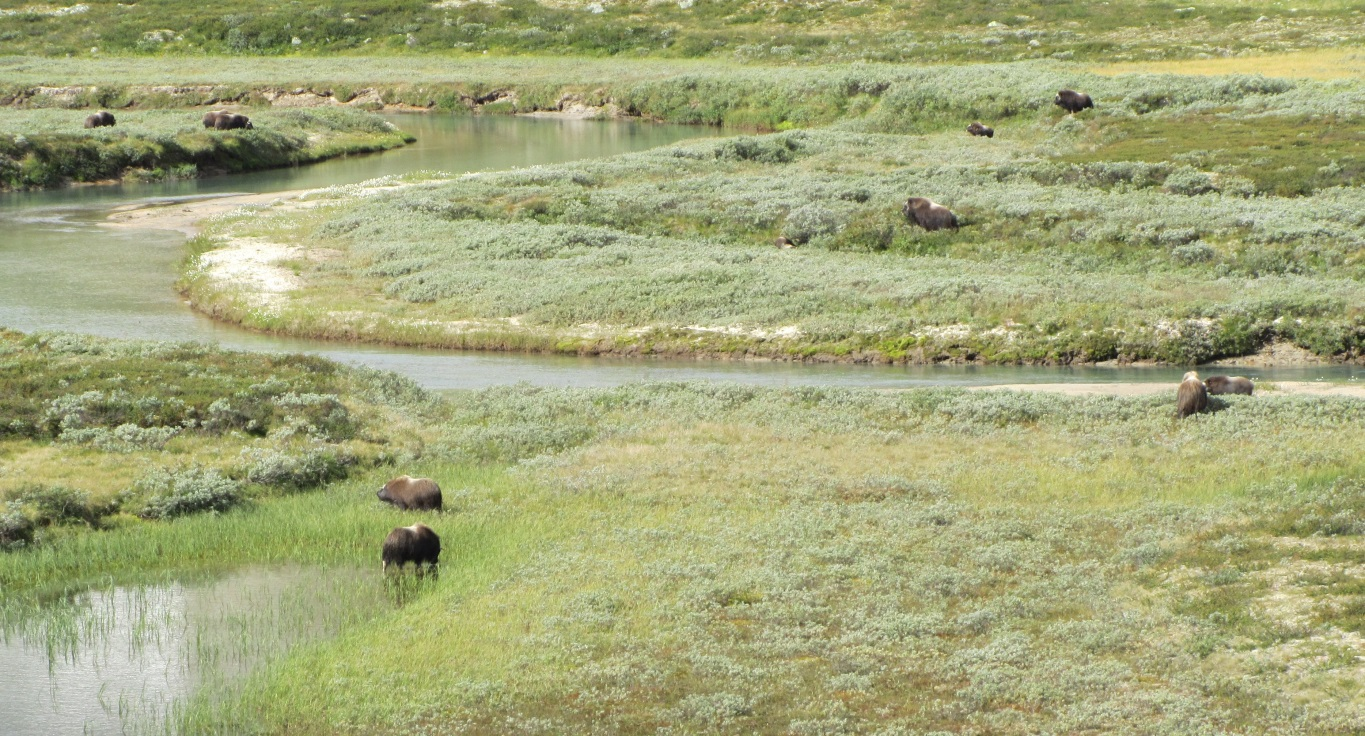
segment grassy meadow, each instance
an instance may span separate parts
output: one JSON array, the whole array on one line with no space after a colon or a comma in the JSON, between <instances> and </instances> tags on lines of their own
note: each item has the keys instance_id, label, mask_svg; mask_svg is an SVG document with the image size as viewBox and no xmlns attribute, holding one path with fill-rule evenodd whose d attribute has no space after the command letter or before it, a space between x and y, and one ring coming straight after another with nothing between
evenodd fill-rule
<instances>
[{"instance_id":1,"label":"grassy meadow","mask_svg":"<svg viewBox=\"0 0 1365 736\"><path fill-rule=\"evenodd\" d=\"M0 191L61 186L73 182L96 182L114 179L161 180L240 172L310 163L346 154L375 152L401 146L413 139L378 117L361 111L329 109L249 111L255 129L222 131L204 129L201 121L203 110L116 110L116 126L90 129L82 128L88 109L0 108Z\"/></svg>"},{"instance_id":2,"label":"grassy meadow","mask_svg":"<svg viewBox=\"0 0 1365 736\"><path fill-rule=\"evenodd\" d=\"M32 401L3 407L6 518L29 517L39 534L0 557L4 625L21 627L31 606L87 581L128 584L170 573L213 572L248 564L371 567L386 529L421 517L444 537L442 575L385 604L358 593L355 614L333 613L334 637L282 649L251 674L175 707L172 724L179 732L420 733L712 732L719 733L1143 732L1357 732L1361 727L1359 539L1365 529L1364 401L1273 395L1215 399L1213 413L1175 421L1172 397L1115 398L935 389L898 392L663 384L572 391L510 387L432 397L399 379L297 357L223 354L203 347L6 335L5 369L29 382ZM140 490L168 496L174 485L153 468L198 464L242 483L243 503L166 518L43 516L14 473L43 474L97 457L133 459L158 480ZM260 386L334 392L354 431L272 442L286 456L342 443L358 461L322 487L251 482L240 470L241 451L300 423ZM374 500L373 488L397 471L429 475L442 482L448 509L442 514L401 513ZM145 428L184 427L160 449L74 439L66 434L134 419ZM71 472L62 485L94 502L113 497L127 510L145 505L136 482ZM68 407L110 372L124 376L119 400L75 415ZM221 402L258 420L213 430L185 423ZM154 408L151 415L116 415L113 406Z\"/></svg>"},{"instance_id":3,"label":"grassy meadow","mask_svg":"<svg viewBox=\"0 0 1365 736\"><path fill-rule=\"evenodd\" d=\"M1111 61L1204 57L1361 44L1365 23L1357 4L1340 0L1303 0L1292 4L1254 5L1234 0L1211 0L1192 6L1158 0L1110 2L1011 0L966 3L941 0L809 0L801 2L774 0L489 0L485 2L401 0L372 3L344 0L323 6L247 0L225 10L181 0L146 0L135 4L83 3L66 6L7 0L0 8L0 41L15 54L99 58L108 54L165 56L226 55L278 57L364 54L492 54L712 58L785 62L890 61L1003 61L1053 57Z\"/></svg>"},{"instance_id":4,"label":"grassy meadow","mask_svg":"<svg viewBox=\"0 0 1365 736\"><path fill-rule=\"evenodd\" d=\"M249 284L225 281L192 257L183 285L198 310L256 329L289 334L444 347L557 352L914 362L1057 363L1146 360L1185 364L1254 353L1274 342L1290 342L1326 360L1356 360L1365 346L1362 168L1365 125L1357 110L1361 83L1240 76L1098 75L1050 63L927 68L900 66L749 70L732 77L681 77L639 83L637 108L673 121L727 124L747 120L781 132L694 143L605 159L467 176L420 174L390 192L345 190L314 196L309 210L257 208L213 222L195 252L230 247L236 238L292 244L308 254L286 264L305 285L264 306ZM927 196L954 209L964 225L959 231L925 232L908 224L899 209L907 196ZM1086 88L1099 108L1070 116L1050 103L1056 89ZM994 139L969 137L962 129L973 119L996 126ZM779 234L799 243L789 252L771 246Z\"/></svg>"}]
</instances>

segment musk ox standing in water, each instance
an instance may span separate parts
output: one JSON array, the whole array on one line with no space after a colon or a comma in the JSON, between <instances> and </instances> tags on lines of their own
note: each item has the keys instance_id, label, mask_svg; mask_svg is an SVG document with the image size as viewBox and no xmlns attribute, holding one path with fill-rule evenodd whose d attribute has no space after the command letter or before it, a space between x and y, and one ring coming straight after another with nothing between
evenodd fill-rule
<instances>
[{"instance_id":1,"label":"musk ox standing in water","mask_svg":"<svg viewBox=\"0 0 1365 736\"><path fill-rule=\"evenodd\" d=\"M1177 398L1177 414L1179 418L1184 418L1192 414L1202 412L1206 409L1208 401L1208 391L1195 370L1185 374L1178 389Z\"/></svg>"},{"instance_id":2,"label":"musk ox standing in water","mask_svg":"<svg viewBox=\"0 0 1365 736\"><path fill-rule=\"evenodd\" d=\"M973 136L982 136L992 138L994 133L993 129L978 122L973 122L965 129Z\"/></svg>"},{"instance_id":3,"label":"musk ox standing in water","mask_svg":"<svg viewBox=\"0 0 1365 736\"><path fill-rule=\"evenodd\" d=\"M106 111L100 111L86 117L84 123L84 128L112 127L116 125L115 117L110 113Z\"/></svg>"},{"instance_id":4,"label":"musk ox standing in water","mask_svg":"<svg viewBox=\"0 0 1365 736\"><path fill-rule=\"evenodd\" d=\"M1071 90L1065 89L1059 91L1057 95L1054 99L1054 104L1059 106L1071 113L1076 113L1087 108L1094 108L1094 103L1089 95Z\"/></svg>"},{"instance_id":5,"label":"musk ox standing in water","mask_svg":"<svg viewBox=\"0 0 1365 736\"><path fill-rule=\"evenodd\" d=\"M382 560L384 572L391 563L396 565L400 571L407 562L413 562L419 574L423 571L422 566L425 562L434 570L438 563L441 549L439 536L425 524L418 523L411 526L394 528L385 539L382 546Z\"/></svg>"},{"instance_id":6,"label":"musk ox standing in water","mask_svg":"<svg viewBox=\"0 0 1365 736\"><path fill-rule=\"evenodd\" d=\"M1238 376L1231 377L1221 376L1211 376L1204 381L1208 394L1213 395L1231 394L1252 395L1254 388L1254 384L1250 379Z\"/></svg>"},{"instance_id":7,"label":"musk ox standing in water","mask_svg":"<svg viewBox=\"0 0 1365 736\"><path fill-rule=\"evenodd\" d=\"M376 494L380 500L390 503L402 510L441 510L443 505L441 490L435 481L425 478L413 478L407 475L403 475L388 482Z\"/></svg>"},{"instance_id":8,"label":"musk ox standing in water","mask_svg":"<svg viewBox=\"0 0 1365 736\"><path fill-rule=\"evenodd\" d=\"M959 227L957 218L949 209L926 198L912 197L907 200L902 210L904 216L928 231L932 231L946 228L955 229Z\"/></svg>"}]
</instances>

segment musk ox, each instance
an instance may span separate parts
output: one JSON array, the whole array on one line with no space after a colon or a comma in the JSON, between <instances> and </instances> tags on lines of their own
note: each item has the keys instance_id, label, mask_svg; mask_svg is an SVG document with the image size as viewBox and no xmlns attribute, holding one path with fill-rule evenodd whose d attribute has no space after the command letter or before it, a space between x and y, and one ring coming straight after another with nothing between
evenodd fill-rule
<instances>
[{"instance_id":1,"label":"musk ox","mask_svg":"<svg viewBox=\"0 0 1365 736\"><path fill-rule=\"evenodd\" d=\"M222 116L232 114L228 112L220 110L212 111L205 114L202 119L203 126L208 129L214 129L216 126L218 118Z\"/></svg>"},{"instance_id":2,"label":"musk ox","mask_svg":"<svg viewBox=\"0 0 1365 736\"><path fill-rule=\"evenodd\" d=\"M795 247L795 242L784 236L779 236L775 241L775 246L780 249L790 249Z\"/></svg>"},{"instance_id":3,"label":"musk ox","mask_svg":"<svg viewBox=\"0 0 1365 736\"><path fill-rule=\"evenodd\" d=\"M1065 89L1059 91L1057 95L1054 99L1054 104L1059 106L1071 113L1076 113L1087 108L1094 108L1094 103L1089 95L1071 90Z\"/></svg>"},{"instance_id":4,"label":"musk ox","mask_svg":"<svg viewBox=\"0 0 1365 736\"><path fill-rule=\"evenodd\" d=\"M441 549L439 536L431 529L423 524L418 523L411 526L394 528L383 541L381 558L384 572L390 564L396 565L400 571L407 562L412 562L420 574L423 563L429 564L433 569L437 566Z\"/></svg>"},{"instance_id":5,"label":"musk ox","mask_svg":"<svg viewBox=\"0 0 1365 736\"><path fill-rule=\"evenodd\" d=\"M443 505L441 491L437 483L428 478L414 478L404 475L387 482L377 493L377 497L381 500L392 504L400 509L409 510L441 510Z\"/></svg>"},{"instance_id":6,"label":"musk ox","mask_svg":"<svg viewBox=\"0 0 1365 736\"><path fill-rule=\"evenodd\" d=\"M86 117L84 123L84 128L112 127L116 125L115 117L107 111L100 111Z\"/></svg>"},{"instance_id":7,"label":"musk ox","mask_svg":"<svg viewBox=\"0 0 1365 736\"><path fill-rule=\"evenodd\" d=\"M218 115L214 122L214 128L218 130L243 129L253 129L254 127L250 120L247 116L233 113L223 112Z\"/></svg>"},{"instance_id":8,"label":"musk ox","mask_svg":"<svg viewBox=\"0 0 1365 736\"><path fill-rule=\"evenodd\" d=\"M965 129L973 136L982 136L992 138L994 133L993 129L978 122L973 122Z\"/></svg>"},{"instance_id":9,"label":"musk ox","mask_svg":"<svg viewBox=\"0 0 1365 736\"><path fill-rule=\"evenodd\" d=\"M928 231L932 231L946 228L957 229L959 225L956 216L947 208L928 199L919 197L912 197L907 200L902 210L904 216Z\"/></svg>"},{"instance_id":10,"label":"musk ox","mask_svg":"<svg viewBox=\"0 0 1365 736\"><path fill-rule=\"evenodd\" d=\"M1254 389L1254 383L1248 378L1237 376L1232 377L1219 375L1221 376L1209 376L1204 382L1209 395L1238 394L1251 396Z\"/></svg>"},{"instance_id":11,"label":"musk ox","mask_svg":"<svg viewBox=\"0 0 1365 736\"><path fill-rule=\"evenodd\" d=\"M1195 413L1203 412L1207 406L1208 400L1206 387L1194 370L1185 374L1178 389L1177 398L1177 414L1180 419Z\"/></svg>"}]
</instances>

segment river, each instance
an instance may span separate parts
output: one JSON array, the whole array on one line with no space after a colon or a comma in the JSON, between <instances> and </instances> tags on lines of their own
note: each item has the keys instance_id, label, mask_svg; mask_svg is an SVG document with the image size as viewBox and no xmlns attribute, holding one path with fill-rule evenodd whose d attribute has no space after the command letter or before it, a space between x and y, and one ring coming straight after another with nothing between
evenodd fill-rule
<instances>
[{"instance_id":1,"label":"river","mask_svg":"<svg viewBox=\"0 0 1365 736\"><path fill-rule=\"evenodd\" d=\"M401 373L432 389L462 389L521 382L544 386L602 387L643 380L720 380L763 385L814 385L898 388L932 385L988 385L1034 383L1170 382L1179 378L1182 368L1026 367L998 366L883 366L736 361L642 360L457 352L343 344L263 336L214 322L190 310L173 290L177 263L183 256L184 235L175 232L118 230L101 226L113 208L159 201L322 187L423 170L460 172L545 164L642 150L690 138L720 135L716 129L634 122L436 115L398 115L390 119L419 139L413 145L383 154L352 156L308 166L178 182L75 187L57 190L0 194L0 326L27 331L69 331L124 338L201 341L235 349L304 352ZM1348 380L1365 375L1365 368L1348 366L1238 369L1259 378L1285 381Z\"/></svg>"}]
</instances>

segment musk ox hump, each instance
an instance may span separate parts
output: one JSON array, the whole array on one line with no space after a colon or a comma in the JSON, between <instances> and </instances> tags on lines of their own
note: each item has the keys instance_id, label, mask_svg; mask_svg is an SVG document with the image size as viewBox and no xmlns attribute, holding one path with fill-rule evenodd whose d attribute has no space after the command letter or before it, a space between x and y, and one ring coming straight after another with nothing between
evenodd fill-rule
<instances>
[{"instance_id":1,"label":"musk ox hump","mask_svg":"<svg viewBox=\"0 0 1365 736\"><path fill-rule=\"evenodd\" d=\"M1197 372L1191 371L1186 373L1178 388L1177 397L1177 414L1178 418L1184 418L1193 414L1203 412L1207 407L1207 390L1204 384L1199 378Z\"/></svg>"},{"instance_id":2,"label":"musk ox hump","mask_svg":"<svg viewBox=\"0 0 1365 736\"><path fill-rule=\"evenodd\" d=\"M226 111L217 110L206 113L202 119L203 126L206 128L215 128L219 117L228 114Z\"/></svg>"},{"instance_id":3,"label":"musk ox hump","mask_svg":"<svg viewBox=\"0 0 1365 736\"><path fill-rule=\"evenodd\" d=\"M396 565L400 570L408 562L412 562L419 567L425 563L435 567L438 563L441 549L439 536L424 524L418 523L411 526L394 528L383 541L381 555L382 565L385 571L390 564Z\"/></svg>"},{"instance_id":4,"label":"musk ox hump","mask_svg":"<svg viewBox=\"0 0 1365 736\"><path fill-rule=\"evenodd\" d=\"M431 510L440 510L443 505L441 490L436 482L427 478L416 478L406 475L402 475L386 483L376 494L379 499L392 504L400 509Z\"/></svg>"}]
</instances>

